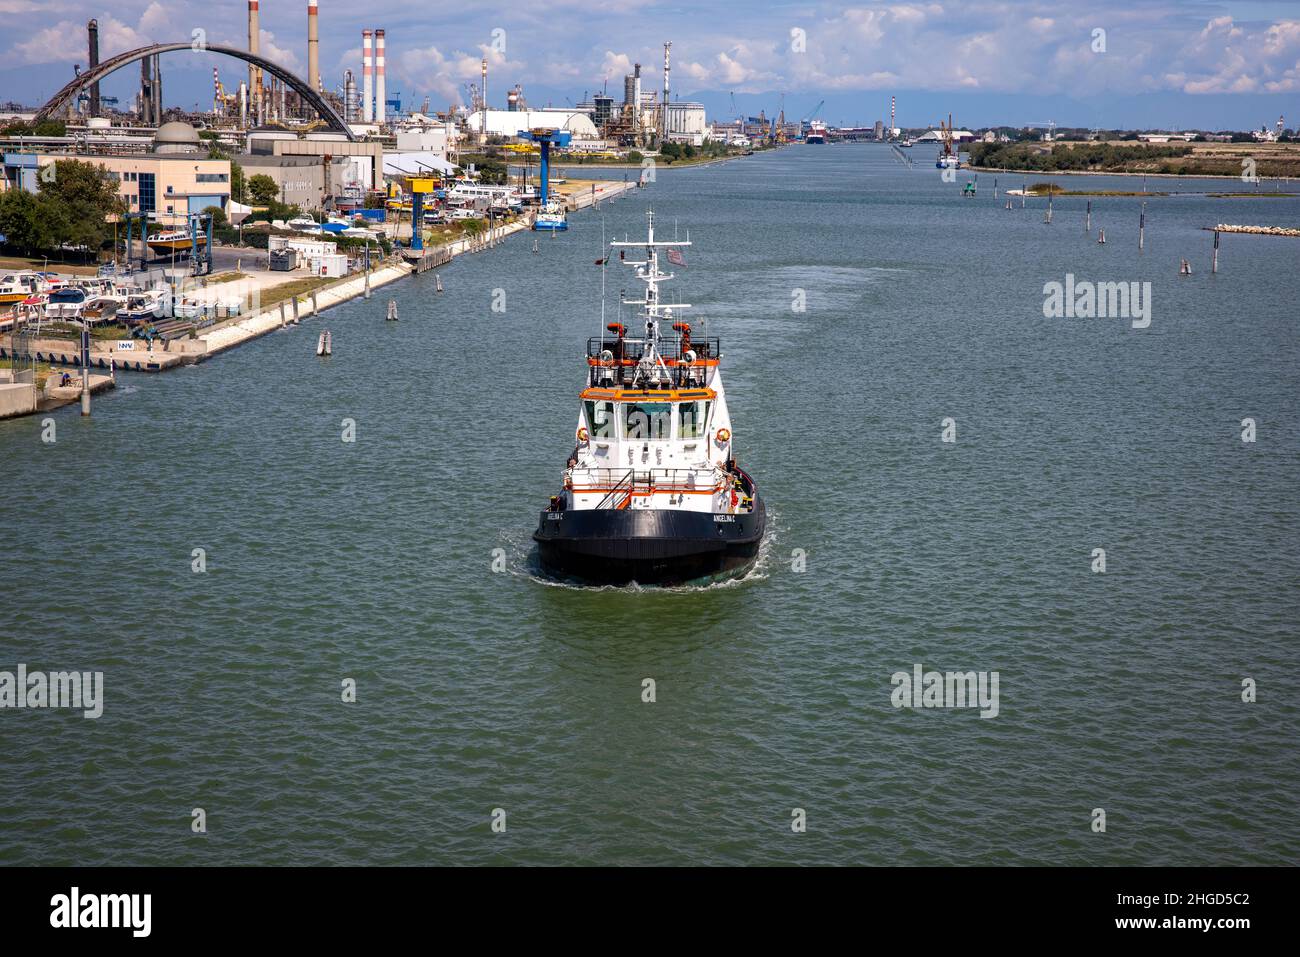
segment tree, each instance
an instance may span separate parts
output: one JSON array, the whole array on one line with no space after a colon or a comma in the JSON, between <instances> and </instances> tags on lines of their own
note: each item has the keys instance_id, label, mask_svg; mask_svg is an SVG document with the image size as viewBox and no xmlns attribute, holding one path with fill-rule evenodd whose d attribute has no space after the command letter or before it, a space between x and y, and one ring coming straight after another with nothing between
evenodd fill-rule
<instances>
[{"instance_id":1,"label":"tree","mask_svg":"<svg viewBox=\"0 0 1300 957\"><path fill-rule=\"evenodd\" d=\"M224 211L217 205L205 207L201 212L211 215L214 229L220 229L228 225L228 219Z\"/></svg>"},{"instance_id":2,"label":"tree","mask_svg":"<svg viewBox=\"0 0 1300 957\"><path fill-rule=\"evenodd\" d=\"M480 183L486 185L506 185L508 174L506 164L490 160L485 160L477 166Z\"/></svg>"},{"instance_id":3,"label":"tree","mask_svg":"<svg viewBox=\"0 0 1300 957\"><path fill-rule=\"evenodd\" d=\"M114 175L93 164L75 160L60 160L38 173L39 195L45 203L43 211L50 217L50 227L54 244L81 245L95 252L112 238L113 230L108 217L126 212L126 207L118 193L119 182Z\"/></svg>"},{"instance_id":4,"label":"tree","mask_svg":"<svg viewBox=\"0 0 1300 957\"><path fill-rule=\"evenodd\" d=\"M61 137L66 135L66 123L60 120L49 119L36 123L17 121L0 127L0 133L11 136Z\"/></svg>"},{"instance_id":5,"label":"tree","mask_svg":"<svg viewBox=\"0 0 1300 957\"><path fill-rule=\"evenodd\" d=\"M245 202L245 181L243 169L237 162L230 160L230 166L231 170L230 177L231 199L243 203Z\"/></svg>"},{"instance_id":6,"label":"tree","mask_svg":"<svg viewBox=\"0 0 1300 957\"><path fill-rule=\"evenodd\" d=\"M254 202L260 205L267 205L278 197L280 190L274 179L265 174L256 174L247 180L246 187L248 194Z\"/></svg>"},{"instance_id":7,"label":"tree","mask_svg":"<svg viewBox=\"0 0 1300 957\"><path fill-rule=\"evenodd\" d=\"M52 228L54 223L48 200L21 189L10 189L0 195L0 230L7 238L7 245L24 254L32 254L55 246Z\"/></svg>"}]
</instances>

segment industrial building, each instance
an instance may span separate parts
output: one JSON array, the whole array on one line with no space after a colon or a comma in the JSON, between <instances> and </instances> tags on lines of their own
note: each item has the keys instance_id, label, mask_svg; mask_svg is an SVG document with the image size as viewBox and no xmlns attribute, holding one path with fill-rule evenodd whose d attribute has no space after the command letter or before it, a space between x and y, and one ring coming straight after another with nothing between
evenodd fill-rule
<instances>
[{"instance_id":1,"label":"industrial building","mask_svg":"<svg viewBox=\"0 0 1300 957\"><path fill-rule=\"evenodd\" d=\"M315 211L324 209L328 201L344 195L358 184L352 178L354 168L347 156L311 156L244 154L237 158L246 179L259 174L269 176L279 187L279 202L298 206L304 210Z\"/></svg>"},{"instance_id":2,"label":"industrial building","mask_svg":"<svg viewBox=\"0 0 1300 957\"><path fill-rule=\"evenodd\" d=\"M131 211L153 214L152 219L162 224L177 226L185 224L189 215L214 205L226 211L229 205L231 163L227 160L208 158L196 131L187 124L171 121L157 131L151 152L113 155L56 151L8 152L4 154L4 177L7 188L21 188L31 192L37 192L40 168L60 160L75 160L101 167L118 183L118 192Z\"/></svg>"},{"instance_id":3,"label":"industrial building","mask_svg":"<svg viewBox=\"0 0 1300 957\"><path fill-rule=\"evenodd\" d=\"M666 139L671 142L687 143L694 146L702 146L707 135L707 123L705 107L701 103L681 101L673 101L668 104L666 114L667 123L666 130Z\"/></svg>"},{"instance_id":4,"label":"industrial building","mask_svg":"<svg viewBox=\"0 0 1300 957\"><path fill-rule=\"evenodd\" d=\"M445 155L448 147L454 140L454 131L448 128L451 124L422 115L415 114L404 121L395 131L396 148L398 152L427 152Z\"/></svg>"},{"instance_id":5,"label":"industrial building","mask_svg":"<svg viewBox=\"0 0 1300 957\"><path fill-rule=\"evenodd\" d=\"M345 158L351 169L344 177L347 182L356 184L362 189L373 189L382 186L384 147L379 140L364 140L350 141L343 135L330 132L313 132L302 134L280 127L268 127L250 131L247 140L247 153L252 155L314 157L319 164L326 157Z\"/></svg>"}]
</instances>

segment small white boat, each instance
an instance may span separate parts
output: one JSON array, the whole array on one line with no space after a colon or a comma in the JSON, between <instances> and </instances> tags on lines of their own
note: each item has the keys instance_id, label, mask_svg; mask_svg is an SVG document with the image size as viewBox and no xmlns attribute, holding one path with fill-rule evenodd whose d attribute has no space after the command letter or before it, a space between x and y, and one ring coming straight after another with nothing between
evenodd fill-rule
<instances>
[{"instance_id":1,"label":"small white boat","mask_svg":"<svg viewBox=\"0 0 1300 957\"><path fill-rule=\"evenodd\" d=\"M166 308L165 299L165 292L161 290L152 290L128 295L125 305L117 311L117 319L129 322L161 318L165 315Z\"/></svg>"},{"instance_id":2,"label":"small white boat","mask_svg":"<svg viewBox=\"0 0 1300 957\"><path fill-rule=\"evenodd\" d=\"M205 246L207 242L206 235L201 232L193 235L186 228L155 233L146 240L147 246L157 254L163 254L177 252L192 252L195 245Z\"/></svg>"},{"instance_id":3,"label":"small white boat","mask_svg":"<svg viewBox=\"0 0 1300 957\"><path fill-rule=\"evenodd\" d=\"M532 229L539 231L549 230L553 232L567 230L567 217L564 206L560 203L550 199L537 214Z\"/></svg>"},{"instance_id":4,"label":"small white boat","mask_svg":"<svg viewBox=\"0 0 1300 957\"><path fill-rule=\"evenodd\" d=\"M0 277L0 305L20 303L35 294L48 291L48 285L36 271L20 271L5 274Z\"/></svg>"}]
</instances>

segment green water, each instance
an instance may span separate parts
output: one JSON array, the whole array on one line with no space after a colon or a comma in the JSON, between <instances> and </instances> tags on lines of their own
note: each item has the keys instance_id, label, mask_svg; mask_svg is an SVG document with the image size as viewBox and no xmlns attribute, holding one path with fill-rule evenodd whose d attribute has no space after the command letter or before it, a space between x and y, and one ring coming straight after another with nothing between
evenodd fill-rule
<instances>
[{"instance_id":1,"label":"green water","mask_svg":"<svg viewBox=\"0 0 1300 957\"><path fill-rule=\"evenodd\" d=\"M1083 197L1008 211L983 174L974 200L942 181L924 149L907 170L876 146L797 147L718 166L662 173L649 189L574 217L568 235L517 238L444 268L441 296L431 275L408 280L198 366L158 376L126 375L85 421L72 408L54 414L58 441L43 444L39 417L1 423L0 668L103 670L106 704L97 721L66 711L0 710L0 863L507 863L1176 864L1295 863L1300 855L1295 674L1300 584L1300 461L1295 240L1225 236L1222 272L1210 276L1210 224L1226 222L1300 225L1300 201L1173 197L1148 204L1146 251L1137 253L1137 199L1094 199L1107 246L1083 233ZM693 239L672 294L721 338L739 460L758 482L771 512L770 536L756 570L739 583L670 591L586 590L539 582L529 536L571 449L585 338L598 333L600 233L641 235L649 202L662 229ZM890 676L914 666L1000 673L999 712L894 709ZM1152 282L1152 322L1043 318L1043 283L1078 279ZM608 302L639 285L610 266ZM315 358L316 335L333 331L334 358ZM791 831L792 808L806 809L807 833ZM399 300L401 322L382 321L388 297ZM1097 188L1130 188L1132 180L1087 178ZM196 807L207 811L207 834L190 831ZM1245 417L1257 420L1257 442L1240 441ZM1258 701L1241 702L1242 679L1257 682ZM1093 808L1106 809L1106 833L1091 831ZM1090 570L1096 547L1108 554L1105 574ZM343 680L356 680L356 703L340 700ZM190 570L197 547L206 549L207 573ZM943 419L955 420L956 443L941 442ZM506 810L506 832L490 829L494 808Z\"/></svg>"}]
</instances>

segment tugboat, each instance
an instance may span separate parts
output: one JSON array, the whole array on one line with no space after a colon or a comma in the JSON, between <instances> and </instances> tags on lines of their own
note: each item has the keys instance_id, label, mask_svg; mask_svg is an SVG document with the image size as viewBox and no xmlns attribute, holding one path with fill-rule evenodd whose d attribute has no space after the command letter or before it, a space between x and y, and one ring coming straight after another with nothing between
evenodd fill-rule
<instances>
[{"instance_id":1,"label":"tugboat","mask_svg":"<svg viewBox=\"0 0 1300 957\"><path fill-rule=\"evenodd\" d=\"M630 335L622 322L609 323L604 334L586 343L587 380L581 395L575 447L568 457L560 493L552 497L534 535L541 565L548 574L592 584L638 584L672 585L722 579L742 574L756 559L765 531L766 509L751 477L736 464L731 422L720 373L721 348L719 338L692 339L691 325L676 316L689 305L660 302L659 284L674 277L659 270L661 250L671 264L685 265L678 248L691 245L688 241L655 241L653 212L649 212L646 241L610 243L646 286L644 300L624 300L640 307L641 336ZM644 260L626 259L629 248L644 251Z\"/></svg>"}]
</instances>

